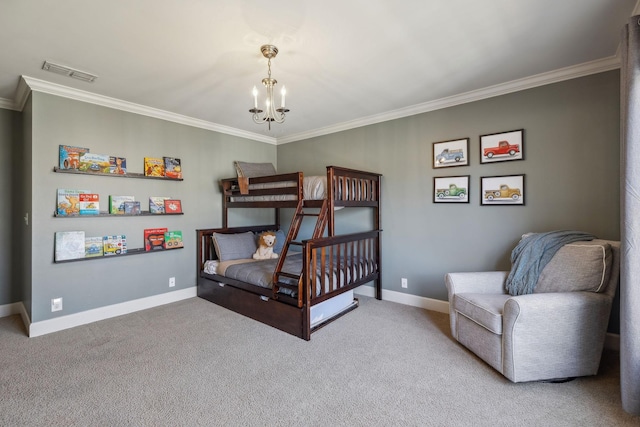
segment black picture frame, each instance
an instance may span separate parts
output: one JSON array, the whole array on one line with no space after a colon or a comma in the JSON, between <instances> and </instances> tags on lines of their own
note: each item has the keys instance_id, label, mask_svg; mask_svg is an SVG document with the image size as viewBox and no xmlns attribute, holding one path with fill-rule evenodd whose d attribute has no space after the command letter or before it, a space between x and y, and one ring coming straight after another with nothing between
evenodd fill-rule
<instances>
[{"instance_id":1,"label":"black picture frame","mask_svg":"<svg viewBox=\"0 0 640 427\"><path fill-rule=\"evenodd\" d=\"M488 134L480 136L480 163L483 164L509 161L524 160L524 128L510 131Z\"/></svg>"},{"instance_id":2,"label":"black picture frame","mask_svg":"<svg viewBox=\"0 0 640 427\"><path fill-rule=\"evenodd\" d=\"M497 206L501 205L518 206L524 206L526 193L525 186L525 174L519 175L484 176L480 178L480 202L481 206Z\"/></svg>"},{"instance_id":3,"label":"black picture frame","mask_svg":"<svg viewBox=\"0 0 640 427\"><path fill-rule=\"evenodd\" d=\"M459 176L453 176L433 177L433 203L469 203L470 179L470 175L463 175Z\"/></svg>"},{"instance_id":4,"label":"black picture frame","mask_svg":"<svg viewBox=\"0 0 640 427\"><path fill-rule=\"evenodd\" d=\"M465 166L469 166L469 144L470 138L461 138L459 139L450 140L433 143L432 158L432 168L436 169L448 167Z\"/></svg>"}]
</instances>

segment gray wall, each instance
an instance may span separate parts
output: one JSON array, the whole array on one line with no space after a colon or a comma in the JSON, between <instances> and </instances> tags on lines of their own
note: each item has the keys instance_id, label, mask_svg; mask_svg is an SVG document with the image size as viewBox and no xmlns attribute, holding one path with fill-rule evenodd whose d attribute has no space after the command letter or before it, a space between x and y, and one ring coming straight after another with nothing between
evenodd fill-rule
<instances>
[{"instance_id":1,"label":"gray wall","mask_svg":"<svg viewBox=\"0 0 640 427\"><path fill-rule=\"evenodd\" d=\"M382 210L383 246L383 288L441 300L447 299L443 276L448 272L510 269L509 254L523 233L567 229L585 230L605 239L619 239L619 72L612 71L414 116L293 143L278 146L278 171L302 170L307 174L323 174L325 166L333 164L383 173L383 206ZM525 160L479 165L479 135L525 128ZM525 174L525 206L480 206L480 176ZM470 204L433 204L433 177L470 174ZM432 169L432 143L470 137L470 166ZM408 289L401 289L401 277L408 278Z\"/></svg>"},{"instance_id":2,"label":"gray wall","mask_svg":"<svg viewBox=\"0 0 640 427\"><path fill-rule=\"evenodd\" d=\"M32 245L31 320L35 322L82 311L195 286L196 229L221 226L221 198L217 179L234 175L233 160L276 163L276 146L236 137L36 92L33 96L32 139L33 146ZM126 234L129 247L143 248L143 228L163 227L183 231L185 249L141 255L58 264L53 263L55 231L84 230L87 236ZM92 176L80 176L52 172L58 161L58 149L60 144L88 147L95 153L125 156L129 171L142 173L144 156L158 157L171 156L182 159L184 182ZM147 209L149 196L171 196L182 200L184 216L137 217L57 218L53 217L57 188L87 189L100 194L102 211L106 209L109 195L133 195ZM51 313L51 298L63 297L64 311ZM176 277L176 288L168 288L168 277Z\"/></svg>"},{"instance_id":3,"label":"gray wall","mask_svg":"<svg viewBox=\"0 0 640 427\"><path fill-rule=\"evenodd\" d=\"M14 234L17 212L15 205L18 195L16 189L20 181L16 175L15 165L21 158L18 151L20 136L20 113L13 111L0 109L0 151L4 153L2 165L0 169L0 199L6 202L0 213L0 234L3 238L4 244L0 245L0 305L13 303L21 301L20 287L16 285L14 263L14 254L19 246L19 238Z\"/></svg>"},{"instance_id":4,"label":"gray wall","mask_svg":"<svg viewBox=\"0 0 640 427\"><path fill-rule=\"evenodd\" d=\"M17 263L18 286L0 280L0 305L23 300L33 322L195 286L195 229L221 226L221 205L217 179L234 175L233 160L276 163L280 172L301 170L308 174L324 174L326 165L333 164L383 173L383 288L446 301L443 275L450 271L509 269L509 253L523 232L578 228L608 239L619 239L619 72L614 71L280 146L275 146L35 92L21 115L21 129L14 112L0 111L0 146L7 148L16 137L23 162L12 174L20 179L19 206L13 221L22 225L15 230L3 215L0 225L5 230L12 229L25 243L20 259L5 257ZM88 235L127 234L131 247L141 247L143 229L162 226L183 230L186 248L178 251L64 264L53 264L54 232L65 230L84 230ZM75 176L54 173L60 143L90 147L92 152L126 156L130 171L141 172L143 157L168 155L182 158L185 172L183 182ZM104 205L110 194L132 194L144 204L149 195L168 195L182 199L185 215L178 217L100 218L53 218L57 188L82 188L100 193ZM526 206L480 207L479 177L526 173ZM525 128L525 161L479 165L479 135ZM470 137L470 166L433 170L431 166L432 142ZM470 204L432 204L433 176L472 175ZM243 212L232 215L232 225L268 221L271 215ZM364 214L341 211L341 229L359 228ZM50 299L64 297L64 311L51 314ZM409 278L409 289L400 288L400 277ZM30 213L30 227L21 222L25 212ZM170 276L176 277L176 288L167 287ZM3 185L3 195L10 191Z\"/></svg>"}]
</instances>

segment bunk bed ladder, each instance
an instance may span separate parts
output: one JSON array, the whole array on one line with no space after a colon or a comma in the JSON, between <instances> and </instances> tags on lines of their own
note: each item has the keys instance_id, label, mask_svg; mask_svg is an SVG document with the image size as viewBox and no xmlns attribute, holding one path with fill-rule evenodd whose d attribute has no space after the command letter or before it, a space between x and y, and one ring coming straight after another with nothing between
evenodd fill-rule
<instances>
[{"instance_id":1,"label":"bunk bed ladder","mask_svg":"<svg viewBox=\"0 0 640 427\"><path fill-rule=\"evenodd\" d=\"M287 239L280 254L273 276L273 286L274 298L276 298L281 288L285 288L296 292L301 289L300 285L302 279L301 274L294 274L282 271L286 256L291 245L303 246L302 241L295 241L299 233L304 217L317 217L313 233L311 238L316 239L322 237L327 226L329 214L328 209L328 201L324 199L318 213L304 212L305 205L304 200L300 199L298 203L288 232ZM297 296L298 302L298 307L302 307L303 303L303 295L299 291ZM281 281L285 277L296 281L296 285Z\"/></svg>"}]
</instances>

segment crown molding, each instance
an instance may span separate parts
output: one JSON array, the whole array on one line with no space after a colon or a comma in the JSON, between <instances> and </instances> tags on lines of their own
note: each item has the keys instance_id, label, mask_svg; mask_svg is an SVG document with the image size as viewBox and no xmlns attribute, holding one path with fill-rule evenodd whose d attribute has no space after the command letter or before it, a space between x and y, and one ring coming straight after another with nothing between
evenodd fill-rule
<instances>
[{"instance_id":1,"label":"crown molding","mask_svg":"<svg viewBox=\"0 0 640 427\"><path fill-rule=\"evenodd\" d=\"M259 134L230 127L154 108L84 91L26 76L22 76L21 81L27 89L21 89L19 84L17 100L16 104L22 109L30 91L45 93L115 109L151 117L176 123L226 134L275 145L277 142L276 138L264 136Z\"/></svg>"},{"instance_id":2,"label":"crown molding","mask_svg":"<svg viewBox=\"0 0 640 427\"><path fill-rule=\"evenodd\" d=\"M559 82L620 68L620 56L618 51L614 56L524 78L457 95L341 123L309 131L278 138L270 137L174 113L68 87L25 76L20 79L16 93L15 101L0 98L0 108L22 111L31 91L35 91L147 116L185 125L275 145L285 144L406 117L507 94Z\"/></svg>"},{"instance_id":3,"label":"crown molding","mask_svg":"<svg viewBox=\"0 0 640 427\"><path fill-rule=\"evenodd\" d=\"M278 138L278 145L330 134L401 118L477 101L576 78L620 68L620 57L618 53L614 56L528 77L456 95L387 112L326 127L292 135L286 137Z\"/></svg>"}]
</instances>

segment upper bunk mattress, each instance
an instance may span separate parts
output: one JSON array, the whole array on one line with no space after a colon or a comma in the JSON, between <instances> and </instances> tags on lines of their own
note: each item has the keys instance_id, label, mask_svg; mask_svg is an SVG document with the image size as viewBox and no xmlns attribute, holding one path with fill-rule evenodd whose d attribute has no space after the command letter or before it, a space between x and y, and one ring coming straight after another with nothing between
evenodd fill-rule
<instances>
[{"instance_id":1,"label":"upper bunk mattress","mask_svg":"<svg viewBox=\"0 0 640 427\"><path fill-rule=\"evenodd\" d=\"M321 200L327 197L327 176L305 176L303 179L303 196L305 200ZM268 201L292 201L297 199L296 195L287 194L289 195L271 195L249 196L239 196L230 198L230 202L245 202ZM293 181L256 184L249 184L249 190L269 189L280 188L295 187L296 183Z\"/></svg>"}]
</instances>

